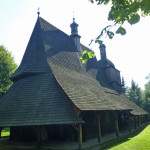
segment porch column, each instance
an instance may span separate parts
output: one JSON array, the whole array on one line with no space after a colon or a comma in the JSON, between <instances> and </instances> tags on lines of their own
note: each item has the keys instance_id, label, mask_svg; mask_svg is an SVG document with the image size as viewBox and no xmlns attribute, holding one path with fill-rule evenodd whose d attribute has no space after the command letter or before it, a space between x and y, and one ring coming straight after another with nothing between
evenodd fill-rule
<instances>
[{"instance_id":1,"label":"porch column","mask_svg":"<svg viewBox=\"0 0 150 150\"><path fill-rule=\"evenodd\" d=\"M118 112L116 110L115 115L115 124L116 132L116 136L119 136L119 132L118 119Z\"/></svg>"},{"instance_id":2,"label":"porch column","mask_svg":"<svg viewBox=\"0 0 150 150\"><path fill-rule=\"evenodd\" d=\"M98 136L98 142L102 141L101 140L101 124L100 119L101 115L100 117L100 112L94 112L96 111L93 112L96 118L97 122Z\"/></svg>"},{"instance_id":3,"label":"porch column","mask_svg":"<svg viewBox=\"0 0 150 150\"><path fill-rule=\"evenodd\" d=\"M79 149L81 149L82 145L82 126L83 125L79 124L78 129L78 141Z\"/></svg>"},{"instance_id":4,"label":"porch column","mask_svg":"<svg viewBox=\"0 0 150 150\"><path fill-rule=\"evenodd\" d=\"M138 124L138 128L140 125L139 114L137 117Z\"/></svg>"},{"instance_id":5,"label":"porch column","mask_svg":"<svg viewBox=\"0 0 150 150\"><path fill-rule=\"evenodd\" d=\"M146 123L146 115L144 115L144 123Z\"/></svg>"},{"instance_id":6,"label":"porch column","mask_svg":"<svg viewBox=\"0 0 150 150\"><path fill-rule=\"evenodd\" d=\"M137 121L137 117L135 115L134 117L134 127L136 130L137 126L136 125Z\"/></svg>"},{"instance_id":7,"label":"porch column","mask_svg":"<svg viewBox=\"0 0 150 150\"><path fill-rule=\"evenodd\" d=\"M141 115L141 123L143 126L144 122L143 115Z\"/></svg>"},{"instance_id":8,"label":"porch column","mask_svg":"<svg viewBox=\"0 0 150 150\"><path fill-rule=\"evenodd\" d=\"M131 121L130 112L127 112L128 118L128 127L130 133L131 131Z\"/></svg>"},{"instance_id":9,"label":"porch column","mask_svg":"<svg viewBox=\"0 0 150 150\"><path fill-rule=\"evenodd\" d=\"M140 121L140 127L142 124L142 118L140 114L139 118L140 117L139 121L140 119L139 123Z\"/></svg>"},{"instance_id":10,"label":"porch column","mask_svg":"<svg viewBox=\"0 0 150 150\"><path fill-rule=\"evenodd\" d=\"M41 147L42 143L41 130L41 126L36 126L34 127L37 135L37 149L39 150Z\"/></svg>"},{"instance_id":11,"label":"porch column","mask_svg":"<svg viewBox=\"0 0 150 150\"><path fill-rule=\"evenodd\" d=\"M149 118L147 114L146 117L146 124L149 120Z\"/></svg>"},{"instance_id":12,"label":"porch column","mask_svg":"<svg viewBox=\"0 0 150 150\"><path fill-rule=\"evenodd\" d=\"M63 131L64 127L63 125L60 125L60 138L63 139L64 133L64 129Z\"/></svg>"},{"instance_id":13,"label":"porch column","mask_svg":"<svg viewBox=\"0 0 150 150\"><path fill-rule=\"evenodd\" d=\"M0 127L0 137L1 139L1 134L3 127Z\"/></svg>"},{"instance_id":14,"label":"porch column","mask_svg":"<svg viewBox=\"0 0 150 150\"><path fill-rule=\"evenodd\" d=\"M102 141L101 140L101 127L100 120L100 116L98 116L98 142Z\"/></svg>"}]
</instances>

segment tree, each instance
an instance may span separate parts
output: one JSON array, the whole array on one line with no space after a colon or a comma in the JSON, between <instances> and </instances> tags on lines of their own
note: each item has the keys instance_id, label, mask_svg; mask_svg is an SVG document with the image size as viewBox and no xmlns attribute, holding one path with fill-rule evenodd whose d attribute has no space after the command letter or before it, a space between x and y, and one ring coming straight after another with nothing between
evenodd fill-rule
<instances>
[{"instance_id":1,"label":"tree","mask_svg":"<svg viewBox=\"0 0 150 150\"><path fill-rule=\"evenodd\" d=\"M14 60L14 59L11 54L4 46L0 46L0 97L4 96L3 95L8 89L12 83L10 79L9 79L12 74L16 70L17 66L17 65Z\"/></svg>"},{"instance_id":2,"label":"tree","mask_svg":"<svg viewBox=\"0 0 150 150\"><path fill-rule=\"evenodd\" d=\"M113 25L110 25L106 26L96 38L97 39L93 40L92 39L90 44L94 41L96 42L94 43L102 44L103 42L101 39L101 37L105 34L111 39L113 38L115 34L119 34L124 35L126 34L126 30L123 26L124 23L127 22L132 25L137 23L139 22L141 17L144 17L150 15L150 0L88 0L92 3L96 2L98 6L99 5L103 4L106 5L110 3L111 3L111 8L108 14L108 19L109 21L113 21ZM86 52L84 52L81 58L83 63L88 59L90 58L96 57L93 54ZM113 26L118 26L117 30L114 32L111 30ZM92 54L92 57L91 56Z\"/></svg>"},{"instance_id":3,"label":"tree","mask_svg":"<svg viewBox=\"0 0 150 150\"><path fill-rule=\"evenodd\" d=\"M131 82L131 88L128 88L127 94L128 98L139 106L142 106L142 91L140 87L139 88L138 83L137 85L133 79Z\"/></svg>"},{"instance_id":4,"label":"tree","mask_svg":"<svg viewBox=\"0 0 150 150\"><path fill-rule=\"evenodd\" d=\"M147 75L146 79L149 81L145 84L145 89L142 96L143 101L143 105L144 109L148 111L149 113L150 111L150 73L148 77Z\"/></svg>"},{"instance_id":5,"label":"tree","mask_svg":"<svg viewBox=\"0 0 150 150\"><path fill-rule=\"evenodd\" d=\"M103 4L106 5L109 3L111 3L111 8L108 15L108 20L113 21L118 24L122 24L121 25L126 21L128 21L131 25L136 23L140 20L140 16L143 16L144 17L149 15L150 13L150 1L148 0L89 0L93 3L95 2L99 5ZM141 15L140 14L141 12Z\"/></svg>"},{"instance_id":6,"label":"tree","mask_svg":"<svg viewBox=\"0 0 150 150\"><path fill-rule=\"evenodd\" d=\"M119 25L119 27L116 31L115 33L118 34L124 35L126 34L126 30L121 26L126 22L127 22L132 25L137 23L139 22L141 17L144 17L150 15L150 0L89 0L93 3L96 2L98 6L99 5L103 4L106 5L110 3L111 3L111 8L108 15L108 20L114 22L114 26ZM113 25L109 25L104 28L100 34L96 39L95 42L101 44L102 42L103 41L99 40L103 34L105 32L111 40L113 38L115 34L111 31L109 30L111 29Z\"/></svg>"},{"instance_id":7,"label":"tree","mask_svg":"<svg viewBox=\"0 0 150 150\"><path fill-rule=\"evenodd\" d=\"M122 78L121 83L124 95L125 93L126 95L127 89L129 87L127 87L123 76Z\"/></svg>"}]
</instances>

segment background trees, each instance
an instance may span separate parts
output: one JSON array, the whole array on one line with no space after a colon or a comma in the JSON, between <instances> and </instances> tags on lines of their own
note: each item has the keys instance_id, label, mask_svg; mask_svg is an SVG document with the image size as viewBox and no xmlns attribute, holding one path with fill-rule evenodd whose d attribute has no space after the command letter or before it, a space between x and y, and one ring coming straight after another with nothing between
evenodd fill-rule
<instances>
[{"instance_id":1,"label":"background trees","mask_svg":"<svg viewBox=\"0 0 150 150\"><path fill-rule=\"evenodd\" d=\"M145 85L145 91L144 89L142 97L143 101L143 106L145 109L146 110L149 112L150 112L150 73L148 77L145 78L148 80L146 84Z\"/></svg>"},{"instance_id":2,"label":"background trees","mask_svg":"<svg viewBox=\"0 0 150 150\"><path fill-rule=\"evenodd\" d=\"M143 91L133 79L131 82L131 87L127 87L126 93L125 93L128 98L139 106L146 110L146 111L150 113L150 73L148 77L146 77L147 81L146 85L145 83L145 88Z\"/></svg>"},{"instance_id":3,"label":"background trees","mask_svg":"<svg viewBox=\"0 0 150 150\"><path fill-rule=\"evenodd\" d=\"M128 88L126 95L127 93L128 98L139 106L142 106L142 91L140 87L139 88L138 83L137 85L133 79L131 82L131 86L132 87Z\"/></svg>"},{"instance_id":4,"label":"background trees","mask_svg":"<svg viewBox=\"0 0 150 150\"><path fill-rule=\"evenodd\" d=\"M12 83L10 79L9 79L12 74L16 70L17 66L17 65L14 60L14 59L11 54L4 46L0 46L0 99L3 95L8 89Z\"/></svg>"}]
</instances>

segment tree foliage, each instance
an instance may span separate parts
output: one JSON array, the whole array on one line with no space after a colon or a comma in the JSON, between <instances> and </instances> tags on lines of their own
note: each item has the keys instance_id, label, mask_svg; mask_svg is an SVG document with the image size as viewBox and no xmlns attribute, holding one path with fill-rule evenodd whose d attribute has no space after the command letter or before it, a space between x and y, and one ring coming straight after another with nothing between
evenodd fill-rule
<instances>
[{"instance_id":1,"label":"tree foliage","mask_svg":"<svg viewBox=\"0 0 150 150\"><path fill-rule=\"evenodd\" d=\"M112 38L116 35L115 34L125 35L126 34L126 30L123 26L124 23L127 22L132 25L137 23L139 22L141 17L144 17L150 15L150 0L88 0L92 3L97 3L97 5L101 5L102 4L106 5L110 3L111 3L111 7L109 12L108 15L108 19L109 21L113 21L114 24L113 25L109 25L105 27L97 37L95 40L92 40L92 41L89 45L94 41L95 41L95 43L102 44L103 40L102 42L101 38L104 34L110 39L114 39ZM115 32L111 30L113 26L115 26L117 25L119 26ZM85 61L89 58L85 59L83 58L85 63ZM85 55L86 51L84 54ZM82 59L83 55L81 58Z\"/></svg>"},{"instance_id":2,"label":"tree foliage","mask_svg":"<svg viewBox=\"0 0 150 150\"><path fill-rule=\"evenodd\" d=\"M111 30L110 32L110 27L114 26L112 25L110 25L106 27L101 31L103 31L105 30L107 35L111 40L114 37L115 33L118 34L124 35L126 34L126 30L121 26L126 22L127 22L132 25L138 23L140 20L141 16L144 17L150 15L150 0L88 0L92 2L92 3L96 2L98 6L99 5L103 4L106 5L110 3L111 3L111 7L109 12L108 15L108 20L114 22L114 25L119 25L119 27L114 34ZM101 37L103 32L101 32L101 34L97 37Z\"/></svg>"},{"instance_id":3,"label":"tree foliage","mask_svg":"<svg viewBox=\"0 0 150 150\"><path fill-rule=\"evenodd\" d=\"M132 80L131 83L131 87L128 87L126 94L128 98L139 106L143 108L145 110L150 113L150 73L149 76L146 77L147 81L148 80L146 84L145 85L145 89L142 91L140 87L138 87L138 84L134 83L136 82Z\"/></svg>"},{"instance_id":4,"label":"tree foliage","mask_svg":"<svg viewBox=\"0 0 150 150\"><path fill-rule=\"evenodd\" d=\"M136 23L139 22L140 18L140 16L148 16L150 13L150 1L148 0L89 0L93 3L95 2L99 5L103 4L106 5L109 3L111 3L111 8L108 15L108 20L113 21L118 24L122 24L126 21L128 21L131 25Z\"/></svg>"},{"instance_id":5,"label":"tree foliage","mask_svg":"<svg viewBox=\"0 0 150 150\"><path fill-rule=\"evenodd\" d=\"M127 93L128 98L139 106L142 106L142 91L140 87L139 88L138 83L137 85L133 79L131 82L131 86L132 87L128 88Z\"/></svg>"},{"instance_id":6,"label":"tree foliage","mask_svg":"<svg viewBox=\"0 0 150 150\"><path fill-rule=\"evenodd\" d=\"M122 77L121 82L123 93L126 94L128 86L127 88L126 83L126 81L125 83L124 77Z\"/></svg>"},{"instance_id":7,"label":"tree foliage","mask_svg":"<svg viewBox=\"0 0 150 150\"><path fill-rule=\"evenodd\" d=\"M150 73L149 76L145 78L149 81L145 84L145 91L144 89L142 97L143 101L143 106L145 109L146 110L149 112L150 112Z\"/></svg>"},{"instance_id":8,"label":"tree foliage","mask_svg":"<svg viewBox=\"0 0 150 150\"><path fill-rule=\"evenodd\" d=\"M14 60L14 59L11 54L12 53L8 52L4 46L0 46L0 97L2 97L2 96L8 89L12 83L10 79L9 79L12 74L16 70L17 66L17 65Z\"/></svg>"}]
</instances>

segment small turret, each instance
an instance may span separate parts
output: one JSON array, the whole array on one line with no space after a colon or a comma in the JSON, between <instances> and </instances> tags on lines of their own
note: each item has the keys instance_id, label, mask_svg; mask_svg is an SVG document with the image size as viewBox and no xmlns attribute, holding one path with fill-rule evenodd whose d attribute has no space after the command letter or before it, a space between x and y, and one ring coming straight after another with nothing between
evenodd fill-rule
<instances>
[{"instance_id":1,"label":"small turret","mask_svg":"<svg viewBox=\"0 0 150 150\"><path fill-rule=\"evenodd\" d=\"M106 60L107 59L106 52L106 48L105 44L101 44L99 48L100 48L100 52L101 58L102 60Z\"/></svg>"},{"instance_id":2,"label":"small turret","mask_svg":"<svg viewBox=\"0 0 150 150\"><path fill-rule=\"evenodd\" d=\"M78 25L75 21L75 18L73 18L73 23L70 25L71 29L71 35L70 35L73 39L77 49L77 51L81 52L80 51L80 40L81 36L79 35L78 34Z\"/></svg>"}]
</instances>

